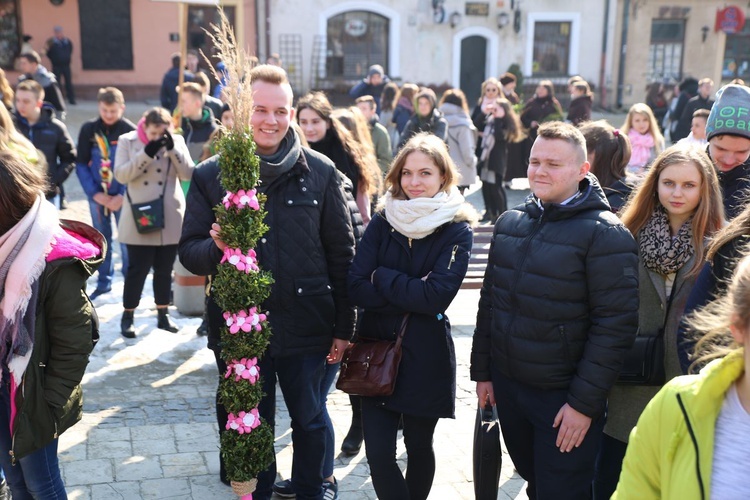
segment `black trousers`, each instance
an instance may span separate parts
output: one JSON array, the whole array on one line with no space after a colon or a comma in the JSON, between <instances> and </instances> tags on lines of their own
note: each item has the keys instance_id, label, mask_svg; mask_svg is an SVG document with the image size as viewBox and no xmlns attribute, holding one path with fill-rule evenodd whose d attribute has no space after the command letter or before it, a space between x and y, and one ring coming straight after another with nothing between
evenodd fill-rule
<instances>
[{"instance_id":1,"label":"black trousers","mask_svg":"<svg viewBox=\"0 0 750 500\"><path fill-rule=\"evenodd\" d=\"M527 494L530 500L564 499L579 500L591 498L591 493L595 462L603 433L604 417L594 419L580 447L563 454L555 444L559 429L553 427L554 419L561 407L567 402L568 390L541 390L508 378L493 369L492 378L493 386L503 438L512 461L521 477L528 481Z\"/></svg>"},{"instance_id":2,"label":"black trousers","mask_svg":"<svg viewBox=\"0 0 750 500\"><path fill-rule=\"evenodd\" d=\"M593 486L594 500L609 500L616 490L628 444L606 434L604 434L602 440L600 450L597 458L595 472L596 474Z\"/></svg>"},{"instance_id":3,"label":"black trousers","mask_svg":"<svg viewBox=\"0 0 750 500\"><path fill-rule=\"evenodd\" d=\"M498 183L492 184L485 181L482 182L482 193L485 204L486 213L493 222L504 212L508 210L507 201L507 195L504 187L498 176Z\"/></svg>"},{"instance_id":4,"label":"black trousers","mask_svg":"<svg viewBox=\"0 0 750 500\"><path fill-rule=\"evenodd\" d=\"M53 65L53 72L58 82L62 87L64 78L65 82L65 92L67 100L72 104L75 104L76 101L71 77L71 72L70 65L61 65L57 66Z\"/></svg>"},{"instance_id":5,"label":"black trousers","mask_svg":"<svg viewBox=\"0 0 750 500\"><path fill-rule=\"evenodd\" d=\"M381 406L375 398L362 397L362 420L366 454L370 468L374 488L378 498L390 500L425 500L430 492L435 472L435 456L433 448L433 435L438 419L412 416L388 410ZM399 421L403 415L403 434L408 456L406 479L402 474L396 460L396 443Z\"/></svg>"},{"instance_id":6,"label":"black trousers","mask_svg":"<svg viewBox=\"0 0 750 500\"><path fill-rule=\"evenodd\" d=\"M127 271L125 277L123 297L123 309L135 309L139 304L145 281L149 273L153 267L153 287L154 299L157 306L166 306L170 302L172 271L177 252L177 245L154 246L132 245L126 245L129 258Z\"/></svg>"}]
</instances>

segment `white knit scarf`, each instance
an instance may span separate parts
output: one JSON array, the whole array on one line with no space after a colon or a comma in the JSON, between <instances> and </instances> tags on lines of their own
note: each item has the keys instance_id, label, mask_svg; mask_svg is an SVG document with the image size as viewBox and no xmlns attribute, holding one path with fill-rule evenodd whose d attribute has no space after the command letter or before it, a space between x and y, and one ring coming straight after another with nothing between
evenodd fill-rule
<instances>
[{"instance_id":1,"label":"white knit scarf","mask_svg":"<svg viewBox=\"0 0 750 500\"><path fill-rule=\"evenodd\" d=\"M16 351L23 354L10 361L9 367L16 381L20 381L20 375L24 372L31 354L31 344L34 337L20 339L20 324L32 298L32 285L41 275L45 267L45 257L50 251L53 238L59 226L59 219L55 207L40 193L32 207L18 223L0 237L0 342L10 342ZM33 336L33 331L26 334Z\"/></svg>"},{"instance_id":2,"label":"white knit scarf","mask_svg":"<svg viewBox=\"0 0 750 500\"><path fill-rule=\"evenodd\" d=\"M393 198L390 192L386 192L384 205L388 221L395 230L409 238L416 239L421 239L433 233L437 228L446 223L452 221L465 201L457 188L453 187L449 193L442 191L430 198L422 197L403 200Z\"/></svg>"}]
</instances>

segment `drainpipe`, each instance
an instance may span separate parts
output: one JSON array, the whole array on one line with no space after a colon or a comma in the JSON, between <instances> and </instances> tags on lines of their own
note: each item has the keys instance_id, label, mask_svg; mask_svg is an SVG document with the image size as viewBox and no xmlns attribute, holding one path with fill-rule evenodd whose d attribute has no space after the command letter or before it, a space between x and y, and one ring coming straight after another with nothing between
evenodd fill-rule
<instances>
[{"instance_id":1,"label":"drainpipe","mask_svg":"<svg viewBox=\"0 0 750 500\"><path fill-rule=\"evenodd\" d=\"M611 0L606 0L604 18L601 60L600 65L599 88L600 106L604 108L606 101L606 81L605 83L606 73L607 49L609 16Z\"/></svg>"},{"instance_id":2,"label":"drainpipe","mask_svg":"<svg viewBox=\"0 0 750 500\"><path fill-rule=\"evenodd\" d=\"M630 0L624 0L623 17L623 21L621 37L620 57L618 70L617 93L617 99L616 104L618 108L622 108L625 63L627 48L627 35L629 24Z\"/></svg>"},{"instance_id":3,"label":"drainpipe","mask_svg":"<svg viewBox=\"0 0 750 500\"><path fill-rule=\"evenodd\" d=\"M264 0L265 16L265 58L271 55L271 27L270 4L270 0ZM262 61L265 62L265 59Z\"/></svg>"}]
</instances>

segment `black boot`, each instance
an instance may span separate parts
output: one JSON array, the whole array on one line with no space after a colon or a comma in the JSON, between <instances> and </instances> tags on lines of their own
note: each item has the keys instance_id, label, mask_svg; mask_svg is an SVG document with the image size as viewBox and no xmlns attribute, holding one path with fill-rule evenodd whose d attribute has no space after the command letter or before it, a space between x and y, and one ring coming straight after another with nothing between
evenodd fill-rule
<instances>
[{"instance_id":1,"label":"black boot","mask_svg":"<svg viewBox=\"0 0 750 500\"><path fill-rule=\"evenodd\" d=\"M168 308L157 308L158 316L157 328L165 330L174 333L178 332L180 330L179 326L172 321L168 313Z\"/></svg>"},{"instance_id":2,"label":"black boot","mask_svg":"<svg viewBox=\"0 0 750 500\"><path fill-rule=\"evenodd\" d=\"M350 396L350 400L352 407L352 422L349 430L342 444L341 451L348 456L353 456L358 454L361 448L363 440L363 436L361 414L361 399L357 396Z\"/></svg>"},{"instance_id":3,"label":"black boot","mask_svg":"<svg viewBox=\"0 0 750 500\"><path fill-rule=\"evenodd\" d=\"M134 311L124 311L122 315L121 322L121 335L126 338L130 338L131 339L136 337L135 333L134 322Z\"/></svg>"}]
</instances>

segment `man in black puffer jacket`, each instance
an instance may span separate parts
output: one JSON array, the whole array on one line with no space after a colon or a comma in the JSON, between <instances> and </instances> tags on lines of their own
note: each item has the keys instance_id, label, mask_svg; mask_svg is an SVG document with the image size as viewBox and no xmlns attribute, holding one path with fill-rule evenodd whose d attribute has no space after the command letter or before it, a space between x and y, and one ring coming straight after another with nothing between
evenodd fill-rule
<instances>
[{"instance_id":1,"label":"man in black puffer jacket","mask_svg":"<svg viewBox=\"0 0 750 500\"><path fill-rule=\"evenodd\" d=\"M320 391L326 360L329 364L338 363L354 331L355 313L348 300L346 284L348 270L354 255L354 236L342 178L327 158L301 146L299 137L290 126L293 116L291 87L283 70L275 66L263 65L253 69L247 78L253 93L253 113L251 122L261 164L261 191L267 195L265 219L270 229L259 242L256 250L260 266L274 275L272 293L261 308L268 311L273 333L267 353L260 362L265 395L258 410L273 428L275 420L275 384L278 379L292 419L295 471L291 483L299 499L322 499L324 480L335 488L334 479L322 477L326 430ZM213 157L199 165L194 174L189 192L179 251L180 260L187 269L199 275L215 275L224 247L213 209L223 198L225 191L220 182L217 158ZM220 375L226 372L226 366L220 358L220 330L223 323L222 312L211 298L208 303L209 347L214 350ZM277 469L275 464L259 475L254 499L270 499ZM226 423L226 411L217 406L220 430Z\"/></svg>"},{"instance_id":2,"label":"man in black puffer jacket","mask_svg":"<svg viewBox=\"0 0 750 500\"><path fill-rule=\"evenodd\" d=\"M570 124L553 122L541 125L530 155L529 178L532 193L525 203L503 214L496 223L480 300L472 350L471 373L481 403L496 402L505 443L519 474L528 481L528 498L588 499L602 430L607 397L621 367L625 353L633 343L638 327L638 272L637 247L633 237L611 211L602 189L589 171L583 134Z\"/></svg>"}]
</instances>

